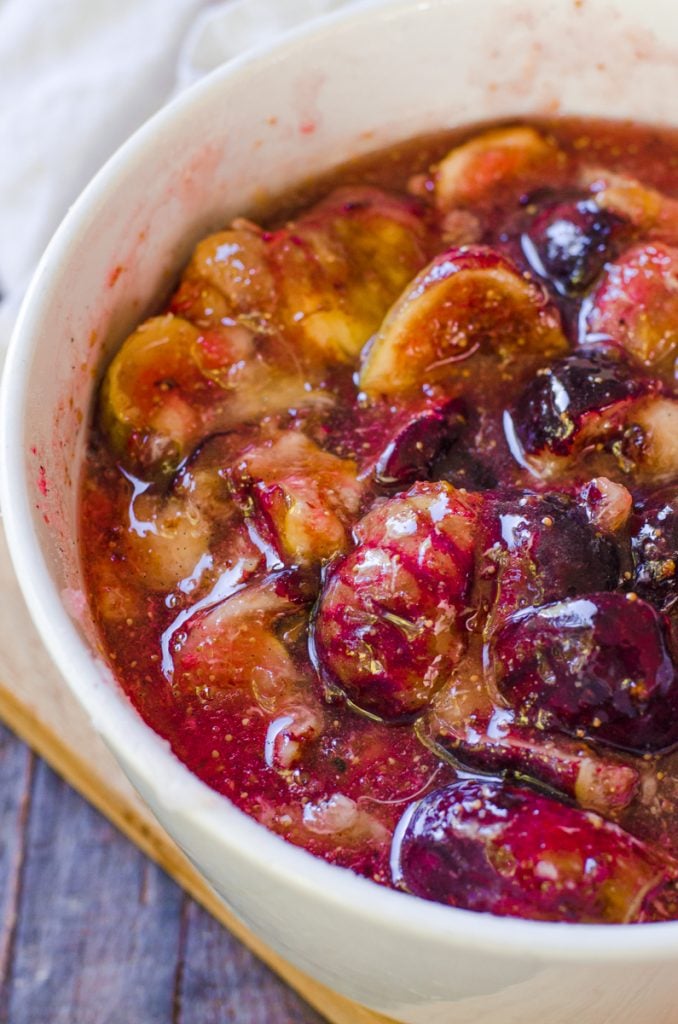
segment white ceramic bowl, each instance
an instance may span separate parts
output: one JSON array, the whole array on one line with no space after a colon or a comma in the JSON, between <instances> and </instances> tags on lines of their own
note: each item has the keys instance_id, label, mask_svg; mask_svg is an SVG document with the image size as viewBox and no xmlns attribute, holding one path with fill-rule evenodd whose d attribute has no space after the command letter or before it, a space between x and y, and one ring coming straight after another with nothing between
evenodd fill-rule
<instances>
[{"instance_id":1,"label":"white ceramic bowl","mask_svg":"<svg viewBox=\"0 0 678 1024\"><path fill-rule=\"evenodd\" d=\"M99 661L91 621L83 604L76 529L76 497L85 434L98 368L131 327L153 307L199 236L248 208L253 201L359 154L424 131L511 115L569 113L678 123L675 92L678 57L678 11L673 0L440 0L406 0L336 16L219 70L182 96L140 130L103 169L69 213L40 264L25 303L7 362L2 413L2 484L7 533L19 580L42 636L76 696L157 816L241 918L282 954L326 984L398 1020L423 1024L511 1024L515 1022L614 1024L675 1023L678 923L637 927L540 924L451 910L383 889L311 857L274 836L191 776L135 712Z\"/></svg>"}]
</instances>

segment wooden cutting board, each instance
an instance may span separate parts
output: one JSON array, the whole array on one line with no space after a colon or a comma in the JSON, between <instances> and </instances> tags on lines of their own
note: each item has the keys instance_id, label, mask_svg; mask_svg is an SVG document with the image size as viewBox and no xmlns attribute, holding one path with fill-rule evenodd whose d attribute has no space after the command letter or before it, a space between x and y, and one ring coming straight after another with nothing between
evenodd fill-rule
<instances>
[{"instance_id":1,"label":"wooden cutting board","mask_svg":"<svg viewBox=\"0 0 678 1024\"><path fill-rule=\"evenodd\" d=\"M277 973L332 1024L388 1024L388 1019L353 1003L316 982L284 961L233 916L162 828L132 788L108 750L92 729L85 714L71 695L45 650L27 612L11 564L3 531L0 526L0 718L79 792L157 863L248 948Z\"/></svg>"}]
</instances>

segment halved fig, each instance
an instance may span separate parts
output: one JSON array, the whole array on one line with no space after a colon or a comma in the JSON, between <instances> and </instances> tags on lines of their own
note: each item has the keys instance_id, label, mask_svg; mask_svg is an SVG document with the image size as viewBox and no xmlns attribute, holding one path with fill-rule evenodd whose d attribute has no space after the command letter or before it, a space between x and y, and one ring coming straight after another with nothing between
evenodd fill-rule
<instances>
[{"instance_id":1,"label":"halved fig","mask_svg":"<svg viewBox=\"0 0 678 1024\"><path fill-rule=\"evenodd\" d=\"M171 315L149 319L129 336L110 364L103 382L100 398L100 414L102 425L115 451L120 455L142 465L159 465L164 472L174 468L195 438L201 426L201 406L205 400L209 382L201 373L195 359L196 346L201 336L199 330L187 321Z\"/></svg>"},{"instance_id":2,"label":"halved fig","mask_svg":"<svg viewBox=\"0 0 678 1024\"><path fill-rule=\"evenodd\" d=\"M543 360L554 357L567 349L558 314L541 288L520 272L510 260L485 245L451 249L438 255L414 280L391 309L367 352L360 377L360 387L368 396L390 395L467 374L466 361L477 352L492 355L502 366L531 357Z\"/></svg>"},{"instance_id":3,"label":"halved fig","mask_svg":"<svg viewBox=\"0 0 678 1024\"><path fill-rule=\"evenodd\" d=\"M183 305L192 312L199 312L200 307L189 303L189 299L197 292L197 300L201 301L199 285L207 286L210 290L202 301L208 302L207 309L213 308L211 319L217 318L221 321L226 318L259 331L266 330L267 323L275 311L277 303L276 283L268 264L268 254L266 242L257 230L229 229L209 236L198 243L184 274L180 290L173 300L176 305Z\"/></svg>"},{"instance_id":4,"label":"halved fig","mask_svg":"<svg viewBox=\"0 0 678 1024\"><path fill-rule=\"evenodd\" d=\"M420 206L410 199L402 199L371 186L338 188L302 217L272 238L269 250L275 269L287 328L293 335L300 332L305 341L340 360L352 361L379 326L388 308L426 261L426 229Z\"/></svg>"},{"instance_id":5,"label":"halved fig","mask_svg":"<svg viewBox=\"0 0 678 1024\"><path fill-rule=\"evenodd\" d=\"M459 672L457 684L447 685L437 696L431 711L416 724L417 733L424 743L440 756L463 770L495 775L500 774L523 780L530 780L574 800L581 806L609 816L616 816L629 805L638 791L640 779L638 770L611 754L597 751L589 745L554 731L545 731L517 722L513 710L492 706L476 707L466 691L459 699L459 692L468 690Z\"/></svg>"},{"instance_id":6,"label":"halved fig","mask_svg":"<svg viewBox=\"0 0 678 1024\"><path fill-rule=\"evenodd\" d=\"M191 577L199 564L209 558L211 531L211 524L191 498L185 500L172 496L168 498L150 493L142 493L134 500L130 507L133 518L125 538L125 552L136 578L151 590L169 590Z\"/></svg>"},{"instance_id":7,"label":"halved fig","mask_svg":"<svg viewBox=\"0 0 678 1024\"><path fill-rule=\"evenodd\" d=\"M678 744L678 674L667 649L664 623L654 608L633 594L599 593L527 609L514 615L500 631L493 644L493 660L501 693L523 721L547 729L553 727L636 753L658 752Z\"/></svg>"},{"instance_id":8,"label":"halved fig","mask_svg":"<svg viewBox=\"0 0 678 1024\"><path fill-rule=\"evenodd\" d=\"M678 598L678 491L674 488L654 494L638 511L632 521L632 548L634 568L634 589L640 596L667 611L673 608Z\"/></svg>"},{"instance_id":9,"label":"halved fig","mask_svg":"<svg viewBox=\"0 0 678 1024\"><path fill-rule=\"evenodd\" d=\"M357 708L391 721L418 714L458 659L464 645L463 616L471 583L477 500L443 483L417 483L408 491L377 506L354 528L358 547L329 570L317 609L312 637L316 663L330 693L339 691Z\"/></svg>"},{"instance_id":10,"label":"halved fig","mask_svg":"<svg viewBox=\"0 0 678 1024\"><path fill-rule=\"evenodd\" d=\"M265 337L283 333L297 351L291 358L312 363L325 360L351 362L377 328L391 303L427 260L427 230L421 205L411 198L401 198L373 187L340 187L298 219L273 232L263 231L253 224L219 232L198 243L171 308L199 325L219 331L223 327L239 327Z\"/></svg>"},{"instance_id":11,"label":"halved fig","mask_svg":"<svg viewBox=\"0 0 678 1024\"><path fill-rule=\"evenodd\" d=\"M582 168L579 177L580 185L591 192L597 205L625 219L642 232L651 234L655 238L660 238L670 242L678 242L678 201L665 195L654 188L641 182L629 175L612 171L608 169L589 165Z\"/></svg>"},{"instance_id":12,"label":"halved fig","mask_svg":"<svg viewBox=\"0 0 678 1024\"><path fill-rule=\"evenodd\" d=\"M284 715L291 720L278 723L282 739L301 743L303 738L316 738L322 721L322 706L314 696L309 681L281 637L287 624L306 612L314 594L313 581L289 570L234 583L221 601L215 594L215 604L203 599L191 616L181 616L175 627L165 635L164 670L176 694L194 698L214 708L237 700L246 710L249 703L257 707L274 722ZM271 736L271 756L279 760L283 752ZM224 590L231 577L232 572L222 585Z\"/></svg>"},{"instance_id":13,"label":"halved fig","mask_svg":"<svg viewBox=\"0 0 678 1024\"><path fill-rule=\"evenodd\" d=\"M549 479L580 465L590 473L657 484L670 480L678 471L678 400L662 391L660 382L635 375L630 366L611 348L588 347L539 371L517 404L515 413L505 413L505 429L508 442L514 456L537 476Z\"/></svg>"},{"instance_id":14,"label":"halved fig","mask_svg":"<svg viewBox=\"0 0 678 1024\"><path fill-rule=\"evenodd\" d=\"M359 511L363 490L353 461L342 459L322 449L300 431L288 430L245 450L228 473L236 498L285 561L301 565L325 560L347 549L350 541L349 530Z\"/></svg>"},{"instance_id":15,"label":"halved fig","mask_svg":"<svg viewBox=\"0 0 678 1024\"><path fill-rule=\"evenodd\" d=\"M634 361L657 372L665 372L671 379L675 379L678 362L678 249L659 242L638 244L629 249L617 260L606 267L604 275L586 310L583 322L584 339L602 339L619 344Z\"/></svg>"},{"instance_id":16,"label":"halved fig","mask_svg":"<svg viewBox=\"0 0 678 1024\"><path fill-rule=\"evenodd\" d=\"M542 207L521 239L523 251L532 269L541 277L551 283L558 293L565 296L577 296L587 291L601 272L605 263L614 256L616 248L628 233L628 223L613 213L599 207L594 200L587 200L554 202Z\"/></svg>"},{"instance_id":17,"label":"halved fig","mask_svg":"<svg viewBox=\"0 0 678 1024\"><path fill-rule=\"evenodd\" d=\"M357 422L353 416L350 425L350 442L360 465L360 478L373 479L379 486L400 488L419 480L429 479L437 458L456 441L465 423L465 407L460 399L434 393L404 404L376 403L360 411Z\"/></svg>"},{"instance_id":18,"label":"halved fig","mask_svg":"<svg viewBox=\"0 0 678 1024\"><path fill-rule=\"evenodd\" d=\"M432 793L407 809L395 833L391 861L395 885L425 899L471 910L531 919L599 923L628 923L668 918L676 897L672 892L676 871L672 862L616 825L594 813L566 805L526 788L495 781L468 780L460 781Z\"/></svg>"},{"instance_id":19,"label":"halved fig","mask_svg":"<svg viewBox=\"0 0 678 1024\"><path fill-rule=\"evenodd\" d=\"M618 584L620 573L619 554L614 540L590 521L585 508L571 496L555 493L544 494L491 492L486 494L480 518L479 543L480 554L477 563L478 596L482 595L487 615L480 629L487 639L514 613L520 609L588 592L613 588Z\"/></svg>"},{"instance_id":20,"label":"halved fig","mask_svg":"<svg viewBox=\"0 0 678 1024\"><path fill-rule=\"evenodd\" d=\"M509 188L524 191L538 183L546 176L552 177L565 162L565 156L551 140L529 126L512 126L487 131L452 149L434 169L435 199L437 207L444 212L458 206L470 206L496 200L497 193Z\"/></svg>"},{"instance_id":21,"label":"halved fig","mask_svg":"<svg viewBox=\"0 0 678 1024\"><path fill-rule=\"evenodd\" d=\"M135 472L144 477L161 478L170 475L205 435L262 420L267 416L332 404L333 399L325 390L312 388L294 363L289 370L274 350L265 355L257 351L253 334L241 326L223 326L218 330L200 330L192 323L171 314L146 320L124 343L109 366L100 393L100 422L115 452Z\"/></svg>"}]
</instances>

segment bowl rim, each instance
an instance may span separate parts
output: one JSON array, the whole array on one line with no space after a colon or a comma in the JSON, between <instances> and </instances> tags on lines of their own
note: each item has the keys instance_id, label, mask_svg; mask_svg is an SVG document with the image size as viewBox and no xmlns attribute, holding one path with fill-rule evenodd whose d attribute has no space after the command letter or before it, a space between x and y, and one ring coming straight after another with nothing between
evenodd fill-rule
<instances>
[{"instance_id":1,"label":"bowl rim","mask_svg":"<svg viewBox=\"0 0 678 1024\"><path fill-rule=\"evenodd\" d=\"M410 938L422 937L443 947L460 947L510 958L525 956L539 961L604 962L656 962L674 959L678 949L678 921L631 926L539 922L451 908L382 887L296 847L261 825L193 775L135 710L107 669L95 661L80 637L51 576L33 523L24 448L23 397L28 390L31 359L50 305L42 297L64 254L76 243L82 224L115 193L116 183L182 115L207 96L246 77L257 68L290 60L299 48L306 49L331 35L337 26L368 26L378 19L401 18L429 8L453 7L459 0L368 0L298 27L217 68L181 93L141 126L105 163L69 210L43 254L24 299L6 357L0 397L0 492L10 556L27 606L44 643L72 693L88 713L100 734L115 751L122 744L126 761L166 807L186 814L216 847L228 846L282 884L343 910L350 906L356 918L366 917Z\"/></svg>"}]
</instances>

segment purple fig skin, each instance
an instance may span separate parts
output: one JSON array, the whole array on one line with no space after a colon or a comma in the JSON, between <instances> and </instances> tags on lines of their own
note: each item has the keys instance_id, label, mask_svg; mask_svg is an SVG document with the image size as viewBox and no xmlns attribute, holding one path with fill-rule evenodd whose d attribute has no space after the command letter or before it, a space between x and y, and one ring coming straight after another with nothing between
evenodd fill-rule
<instances>
[{"instance_id":1,"label":"purple fig skin","mask_svg":"<svg viewBox=\"0 0 678 1024\"><path fill-rule=\"evenodd\" d=\"M668 611L674 608L678 594L678 489L674 488L655 494L633 517L631 543L634 568L634 590L643 598L649 601L662 610Z\"/></svg>"},{"instance_id":2,"label":"purple fig skin","mask_svg":"<svg viewBox=\"0 0 678 1024\"><path fill-rule=\"evenodd\" d=\"M416 481L429 479L434 461L456 441L465 423L463 402L458 398L437 395L421 401L407 404L404 408L370 408L369 419L377 418L377 424L370 426L370 432L377 435L375 440L369 437L367 443L369 452L366 458L361 452L361 477L372 476L379 486L391 488L408 486Z\"/></svg>"},{"instance_id":3,"label":"purple fig skin","mask_svg":"<svg viewBox=\"0 0 678 1024\"><path fill-rule=\"evenodd\" d=\"M357 548L331 568L326 578L313 625L312 654L321 676L331 691L343 693L357 708L387 720L407 719L423 709L462 653L464 641L463 616L471 584L474 546L473 528L477 503L474 496L458 492L446 483L419 483L406 492L377 506L356 527Z\"/></svg>"},{"instance_id":4,"label":"purple fig skin","mask_svg":"<svg viewBox=\"0 0 678 1024\"><path fill-rule=\"evenodd\" d=\"M492 650L500 692L525 722L547 729L556 728L634 753L663 752L678 743L678 676L667 649L665 623L657 610L634 594L602 593L566 600L526 610L513 616L498 634Z\"/></svg>"},{"instance_id":5,"label":"purple fig skin","mask_svg":"<svg viewBox=\"0 0 678 1024\"><path fill-rule=\"evenodd\" d=\"M550 283L559 294L568 297L576 297L586 292L600 274L605 264L614 254L619 245L629 234L630 225L622 218L610 211L602 209L591 198L577 201L560 201L545 206L537 214L521 240L523 251L532 269L541 277Z\"/></svg>"},{"instance_id":6,"label":"purple fig skin","mask_svg":"<svg viewBox=\"0 0 678 1024\"><path fill-rule=\"evenodd\" d=\"M483 553L479 556L477 574L484 580L491 609L485 629L486 636L491 635L510 615L527 606L539 605L585 592L612 589L619 583L620 565L618 549L615 541L588 520L587 508L567 495L497 492L486 495L481 515Z\"/></svg>"},{"instance_id":7,"label":"purple fig skin","mask_svg":"<svg viewBox=\"0 0 678 1024\"><path fill-rule=\"evenodd\" d=\"M635 399L652 391L652 382L634 375L632 368L613 349L609 348L585 348L539 371L524 393L513 414L513 424L517 440L527 455L535 455L547 450L555 455L564 456L571 454L589 423L616 408L623 409Z\"/></svg>"},{"instance_id":8,"label":"purple fig skin","mask_svg":"<svg viewBox=\"0 0 678 1024\"><path fill-rule=\"evenodd\" d=\"M457 766L467 770L494 775L507 773L523 780L531 780L575 801L581 806L612 817L630 805L638 790L640 779L637 769L622 762L613 755L597 751L581 741L516 723L514 713L504 707L491 710L467 714L462 721L451 721L442 713L428 716L417 724L417 731L425 744Z\"/></svg>"},{"instance_id":9,"label":"purple fig skin","mask_svg":"<svg viewBox=\"0 0 678 1024\"><path fill-rule=\"evenodd\" d=\"M419 897L459 908L535 920L598 923L632 923L667 919L676 897L672 891L675 874L673 864L627 832L594 813L569 806L531 790L498 781L462 780L433 792L407 809L394 835L391 864L395 885Z\"/></svg>"}]
</instances>

